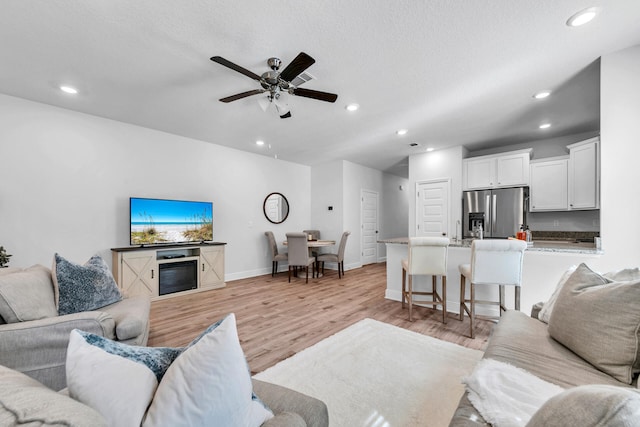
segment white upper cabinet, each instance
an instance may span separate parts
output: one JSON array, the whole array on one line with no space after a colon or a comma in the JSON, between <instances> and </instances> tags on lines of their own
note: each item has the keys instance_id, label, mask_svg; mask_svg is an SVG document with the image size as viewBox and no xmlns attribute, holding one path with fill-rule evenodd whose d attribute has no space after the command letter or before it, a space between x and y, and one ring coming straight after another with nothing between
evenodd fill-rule
<instances>
[{"instance_id":1,"label":"white upper cabinet","mask_svg":"<svg viewBox=\"0 0 640 427\"><path fill-rule=\"evenodd\" d=\"M568 170L569 156L549 159L532 161L530 166L530 212L568 210Z\"/></svg>"},{"instance_id":2,"label":"white upper cabinet","mask_svg":"<svg viewBox=\"0 0 640 427\"><path fill-rule=\"evenodd\" d=\"M505 187L522 186L529 186L529 166L531 149L526 149L497 155L483 156L463 160L463 189L468 190Z\"/></svg>"},{"instance_id":3,"label":"white upper cabinet","mask_svg":"<svg viewBox=\"0 0 640 427\"><path fill-rule=\"evenodd\" d=\"M578 210L599 209L599 193L600 181L599 136L588 140L573 144L568 146L569 150L568 186L569 200L569 210Z\"/></svg>"}]
</instances>

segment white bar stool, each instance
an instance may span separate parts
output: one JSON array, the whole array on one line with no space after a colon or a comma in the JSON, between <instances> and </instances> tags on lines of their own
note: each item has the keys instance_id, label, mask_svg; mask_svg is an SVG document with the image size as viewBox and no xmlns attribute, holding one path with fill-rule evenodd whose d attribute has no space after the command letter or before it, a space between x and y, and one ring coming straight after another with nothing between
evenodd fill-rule
<instances>
[{"instance_id":1,"label":"white bar stool","mask_svg":"<svg viewBox=\"0 0 640 427\"><path fill-rule=\"evenodd\" d=\"M446 285L447 263L449 239L441 237L413 237L409 239L408 260L402 260L402 308L405 308L405 299L409 305L409 321L412 321L412 308L415 303L423 303L432 304L434 311L438 305L442 306L443 318L443 323L447 323L446 300ZM417 275L432 275L432 292L427 292L423 291L417 292L413 291L413 283L412 278ZM441 275L442 287L442 297L438 294L436 286L436 277ZM432 300L414 300L414 295L425 296L431 296ZM408 273L408 290L406 286L406 277Z\"/></svg>"},{"instance_id":2,"label":"white bar stool","mask_svg":"<svg viewBox=\"0 0 640 427\"><path fill-rule=\"evenodd\" d=\"M461 274L460 283L460 315L459 320L463 320L465 310L470 318L470 337L474 339L475 304L499 305L499 314L506 310L504 303L504 286L515 286L515 309L520 310L520 290L522 275L523 256L527 245L523 240L514 240L494 239L492 240L473 240L471 248L471 264L459 264L459 270ZM475 300L475 285L489 285L499 285L499 302ZM466 289L465 282L470 281L470 296L467 300L465 293Z\"/></svg>"}]
</instances>

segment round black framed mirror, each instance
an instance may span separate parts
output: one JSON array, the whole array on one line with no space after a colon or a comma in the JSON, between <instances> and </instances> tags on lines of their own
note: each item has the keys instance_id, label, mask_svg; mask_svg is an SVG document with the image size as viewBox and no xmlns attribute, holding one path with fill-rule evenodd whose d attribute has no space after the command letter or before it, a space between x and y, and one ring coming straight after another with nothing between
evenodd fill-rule
<instances>
[{"instance_id":1,"label":"round black framed mirror","mask_svg":"<svg viewBox=\"0 0 640 427\"><path fill-rule=\"evenodd\" d=\"M289 212L289 204L287 198L282 194L277 192L273 192L266 197L263 204L263 212L268 221L274 224L279 224L283 222L287 219Z\"/></svg>"}]
</instances>

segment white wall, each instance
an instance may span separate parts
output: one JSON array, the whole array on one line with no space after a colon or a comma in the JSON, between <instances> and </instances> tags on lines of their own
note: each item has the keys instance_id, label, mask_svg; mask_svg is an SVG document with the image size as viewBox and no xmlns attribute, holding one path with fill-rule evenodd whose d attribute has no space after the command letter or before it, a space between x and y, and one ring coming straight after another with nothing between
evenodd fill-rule
<instances>
[{"instance_id":1,"label":"white wall","mask_svg":"<svg viewBox=\"0 0 640 427\"><path fill-rule=\"evenodd\" d=\"M342 161L336 161L317 166L311 167L311 190L312 194L311 203L311 221L308 227L321 230L321 238L334 240L338 241L345 229L343 222L344 211L343 200L343 168ZM335 252L338 248L331 248L328 252ZM329 205L334 209L328 210Z\"/></svg>"},{"instance_id":2,"label":"white wall","mask_svg":"<svg viewBox=\"0 0 640 427\"><path fill-rule=\"evenodd\" d=\"M408 218L408 208L407 179L399 177L347 161L336 161L311 167L312 189L311 227L321 230L321 237L338 241L345 230L351 231L345 253L345 269L361 267L361 207L360 202L361 190L369 190L378 193L379 223L379 238L405 236ZM386 247L381 243L378 247L378 261L384 261L386 257ZM327 210L329 206L333 207L332 211ZM399 190L401 185L405 190Z\"/></svg>"},{"instance_id":3,"label":"white wall","mask_svg":"<svg viewBox=\"0 0 640 427\"><path fill-rule=\"evenodd\" d=\"M38 263L50 266L55 251L71 260L83 263L96 252L111 262L110 248L129 245L129 196L212 201L214 205L214 240L226 242L226 276L227 280L270 272L271 263L264 231L272 229L281 240L287 230L302 230L310 224L311 192L311 175L309 167L236 150L204 142L100 118L0 94L0 237L0 243L12 254L11 265L23 267ZM276 225L269 223L262 213L264 196L273 191L282 192L290 202L290 215L284 224Z\"/></svg>"},{"instance_id":4,"label":"white wall","mask_svg":"<svg viewBox=\"0 0 640 427\"><path fill-rule=\"evenodd\" d=\"M450 179L451 184L449 197L450 201L450 215L449 232L448 234L450 238L460 234L459 227L456 235L456 221L461 220L462 202L462 159L466 156L466 151L461 145L453 148L413 155L409 157L409 219L408 236L416 236L416 231L415 227L416 221L416 183L423 181L442 179Z\"/></svg>"},{"instance_id":5,"label":"white wall","mask_svg":"<svg viewBox=\"0 0 640 427\"><path fill-rule=\"evenodd\" d=\"M382 199L383 187L383 174L381 171L366 167L347 161L343 161L343 194L344 216L344 229L351 231L345 254L345 265L357 266L362 265L361 260L362 245L361 244L362 235L361 230L361 190L367 190L378 193L379 219L378 217L379 227L382 222L380 216L382 210L380 207ZM378 260L386 256L386 250L383 244L378 244Z\"/></svg>"},{"instance_id":6,"label":"white wall","mask_svg":"<svg viewBox=\"0 0 640 427\"><path fill-rule=\"evenodd\" d=\"M388 238L405 237L408 229L409 196L411 193L408 179L388 174L383 174L383 181L382 199L380 204L380 208L382 220L380 226L380 234L379 239ZM383 245L383 250L387 250Z\"/></svg>"},{"instance_id":7,"label":"white wall","mask_svg":"<svg viewBox=\"0 0 640 427\"><path fill-rule=\"evenodd\" d=\"M613 267L636 266L640 265L640 223L638 219L640 212L640 199L638 195L637 184L640 180L640 82L640 45L619 52L604 56L601 63L601 158L601 231L603 246L607 254L607 264Z\"/></svg>"}]
</instances>

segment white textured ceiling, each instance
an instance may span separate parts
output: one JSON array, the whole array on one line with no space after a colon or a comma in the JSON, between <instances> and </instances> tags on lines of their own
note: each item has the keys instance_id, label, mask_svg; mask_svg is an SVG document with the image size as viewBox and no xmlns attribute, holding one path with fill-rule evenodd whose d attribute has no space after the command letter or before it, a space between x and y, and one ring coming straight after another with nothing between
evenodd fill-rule
<instances>
[{"instance_id":1,"label":"white textured ceiling","mask_svg":"<svg viewBox=\"0 0 640 427\"><path fill-rule=\"evenodd\" d=\"M599 56L640 43L640 0L396 0L269 0L225 1L203 0L1 0L0 9L0 89L2 93L248 151L310 165L341 159L398 174L406 173L406 156L431 146L437 149L462 144L473 149L599 129ZM339 94L335 104L290 95L288 101L293 117L282 121L274 111L262 112L256 96L223 105L218 98L257 88L257 82L209 60L216 54L259 74L267 70L266 59L280 56L284 67L302 50L317 60L307 71L317 78L303 87ZM592 23L580 28L569 28L564 23L575 11L597 5L603 10ZM77 86L80 93L73 98L56 89L61 82ZM555 90L546 101L533 101L532 94L542 89ZM352 101L361 105L359 112L349 114L344 107ZM554 125L543 133L537 127L545 119ZM410 130L403 138L394 133L401 127ZM262 148L254 144L258 138L268 143Z\"/></svg>"}]
</instances>

